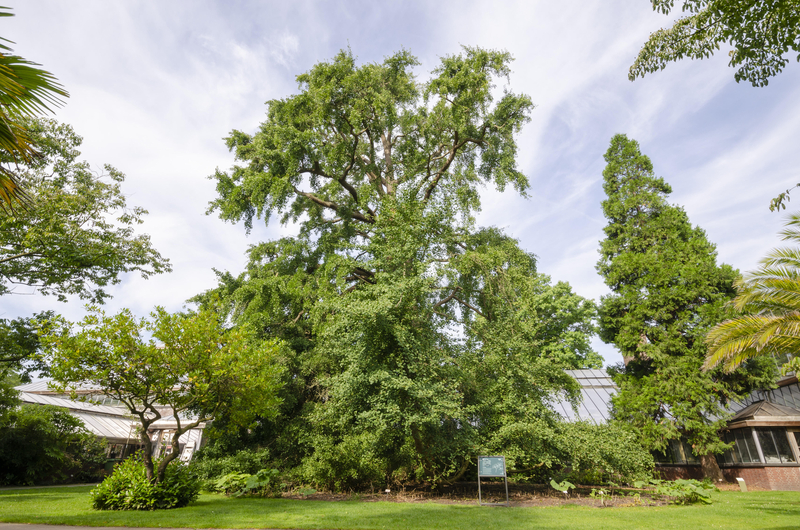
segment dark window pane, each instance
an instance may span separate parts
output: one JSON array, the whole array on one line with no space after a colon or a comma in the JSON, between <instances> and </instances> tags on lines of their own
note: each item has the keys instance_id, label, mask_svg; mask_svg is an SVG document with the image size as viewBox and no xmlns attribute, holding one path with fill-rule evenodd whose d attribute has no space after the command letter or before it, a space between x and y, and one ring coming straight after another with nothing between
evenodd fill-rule
<instances>
[{"instance_id":1,"label":"dark window pane","mask_svg":"<svg viewBox=\"0 0 800 530\"><path fill-rule=\"evenodd\" d=\"M730 449L725 451L722 456L723 460L725 464L730 464L734 463L734 459L733 455L736 448ZM735 441L732 435L729 431L724 433L723 440L727 443Z\"/></svg>"},{"instance_id":2,"label":"dark window pane","mask_svg":"<svg viewBox=\"0 0 800 530\"><path fill-rule=\"evenodd\" d=\"M754 443L750 429L735 430L736 444L736 448L742 463L751 463L760 461L757 450Z\"/></svg>"},{"instance_id":3,"label":"dark window pane","mask_svg":"<svg viewBox=\"0 0 800 530\"><path fill-rule=\"evenodd\" d=\"M676 463L684 464L686 463L686 459L683 453L683 449L682 444L680 440L670 440L670 447L672 451L675 464Z\"/></svg>"},{"instance_id":4,"label":"dark window pane","mask_svg":"<svg viewBox=\"0 0 800 530\"><path fill-rule=\"evenodd\" d=\"M701 463L699 459L694 453L691 445L684 441L682 442L684 455L685 455L687 463L692 464L696 464Z\"/></svg>"},{"instance_id":5,"label":"dark window pane","mask_svg":"<svg viewBox=\"0 0 800 530\"><path fill-rule=\"evenodd\" d=\"M758 428L756 431L766 463L781 463L781 460L772 434L773 434L771 429Z\"/></svg>"},{"instance_id":6,"label":"dark window pane","mask_svg":"<svg viewBox=\"0 0 800 530\"><path fill-rule=\"evenodd\" d=\"M655 462L665 464L669 463L673 463L672 453L669 447L667 447L664 452L656 451L652 452Z\"/></svg>"},{"instance_id":7,"label":"dark window pane","mask_svg":"<svg viewBox=\"0 0 800 530\"><path fill-rule=\"evenodd\" d=\"M787 434L792 435L787 433L785 429L772 429L778 452L783 463L796 462L787 438Z\"/></svg>"}]
</instances>

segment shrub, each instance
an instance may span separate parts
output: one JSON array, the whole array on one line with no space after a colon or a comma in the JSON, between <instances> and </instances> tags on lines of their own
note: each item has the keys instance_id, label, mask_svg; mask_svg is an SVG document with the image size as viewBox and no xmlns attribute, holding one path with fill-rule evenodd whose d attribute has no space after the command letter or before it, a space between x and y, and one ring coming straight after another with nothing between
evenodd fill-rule
<instances>
[{"instance_id":1,"label":"shrub","mask_svg":"<svg viewBox=\"0 0 800 530\"><path fill-rule=\"evenodd\" d=\"M280 481L280 472L276 469L262 469L253 475L245 473L231 473L223 476L216 480L209 483L209 490L222 492L228 495L241 496L245 495L267 497L280 497L287 484Z\"/></svg>"},{"instance_id":2,"label":"shrub","mask_svg":"<svg viewBox=\"0 0 800 530\"><path fill-rule=\"evenodd\" d=\"M641 444L635 434L625 427L615 423L596 425L584 422L562 424L557 444L562 460L566 467L563 477L579 483L590 483L599 484L611 481L630 484L638 480L649 480L652 476L654 465L653 457Z\"/></svg>"},{"instance_id":3,"label":"shrub","mask_svg":"<svg viewBox=\"0 0 800 530\"><path fill-rule=\"evenodd\" d=\"M186 466L173 462L167 467L164 481L154 484L147 479L144 462L139 457L131 457L115 467L114 472L102 483L90 492L93 508L99 510L149 510L179 508L187 505L198 497L201 482Z\"/></svg>"},{"instance_id":4,"label":"shrub","mask_svg":"<svg viewBox=\"0 0 800 530\"><path fill-rule=\"evenodd\" d=\"M672 481L665 481L654 479L649 481L650 485L654 486L655 493L670 498L672 503L677 504L693 504L697 503L712 504L710 493L714 491L720 491L713 484L706 482L702 482L692 479L679 479ZM637 483L636 487L641 487L645 484Z\"/></svg>"},{"instance_id":5,"label":"shrub","mask_svg":"<svg viewBox=\"0 0 800 530\"><path fill-rule=\"evenodd\" d=\"M0 429L0 484L17 484L24 485L92 480L100 476L105 460L105 442L86 430L82 421L63 409L47 405L24 405L9 413L4 425Z\"/></svg>"},{"instance_id":6,"label":"shrub","mask_svg":"<svg viewBox=\"0 0 800 530\"><path fill-rule=\"evenodd\" d=\"M211 456L206 452L206 448L202 448L195 456L190 465L190 469L200 478L209 481L234 473L254 474L263 469L269 467L270 455L268 449L260 449L256 450L244 449L229 455L218 457Z\"/></svg>"}]
</instances>

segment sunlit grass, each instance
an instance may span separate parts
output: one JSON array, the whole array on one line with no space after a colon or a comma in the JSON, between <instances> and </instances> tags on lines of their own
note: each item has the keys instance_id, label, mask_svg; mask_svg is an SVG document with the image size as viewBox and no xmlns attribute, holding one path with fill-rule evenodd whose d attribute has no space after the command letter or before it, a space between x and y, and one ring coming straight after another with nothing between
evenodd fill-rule
<instances>
[{"instance_id":1,"label":"sunlit grass","mask_svg":"<svg viewBox=\"0 0 800 530\"><path fill-rule=\"evenodd\" d=\"M522 508L480 507L476 505L423 503L364 502L352 501L332 502L309 500L230 498L219 495L202 495L197 502L186 508L152 512L99 512L91 509L88 495L89 487L26 489L0 491L0 522L101 526L220 528L372 529L507 529L526 528L557 529L667 529L692 530L698 528L753 529L797 529L800 525L800 492L722 492L714 494L714 504L710 506L684 506L611 508L596 508L575 506Z\"/></svg>"}]
</instances>

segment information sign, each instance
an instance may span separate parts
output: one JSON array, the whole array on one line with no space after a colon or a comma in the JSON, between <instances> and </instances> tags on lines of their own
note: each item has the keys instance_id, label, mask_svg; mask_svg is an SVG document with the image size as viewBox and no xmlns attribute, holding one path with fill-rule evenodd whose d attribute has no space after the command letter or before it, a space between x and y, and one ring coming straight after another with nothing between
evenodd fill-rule
<instances>
[{"instance_id":1,"label":"information sign","mask_svg":"<svg viewBox=\"0 0 800 530\"><path fill-rule=\"evenodd\" d=\"M504 457L502 456L489 456L487 457L479 457L478 466L478 472L481 477L506 477Z\"/></svg>"},{"instance_id":2,"label":"information sign","mask_svg":"<svg viewBox=\"0 0 800 530\"><path fill-rule=\"evenodd\" d=\"M509 506L509 499L505 460L504 456L478 456L478 479L479 501L479 505L500 505ZM482 503L481 480L484 477L488 478L493 477L501 477L504 479L506 495L506 503Z\"/></svg>"}]
</instances>

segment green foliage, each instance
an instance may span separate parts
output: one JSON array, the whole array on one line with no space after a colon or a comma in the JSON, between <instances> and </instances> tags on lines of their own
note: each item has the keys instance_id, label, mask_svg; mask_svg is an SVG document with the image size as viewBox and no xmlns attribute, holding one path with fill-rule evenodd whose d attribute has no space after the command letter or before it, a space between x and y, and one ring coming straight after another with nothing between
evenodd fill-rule
<instances>
[{"instance_id":1,"label":"green foliage","mask_svg":"<svg viewBox=\"0 0 800 530\"><path fill-rule=\"evenodd\" d=\"M570 479L580 483L602 484L611 482L632 483L637 480L646 480L652 476L654 468L653 457L638 438L637 433L627 426L614 422L607 424L597 425L585 422L575 422L562 424L558 438L559 460L569 466L567 475Z\"/></svg>"},{"instance_id":2,"label":"green foliage","mask_svg":"<svg viewBox=\"0 0 800 530\"><path fill-rule=\"evenodd\" d=\"M786 203L790 202L791 198L790 196L791 190L795 188L800 187L800 182L794 186L781 193L776 197L772 199L769 208L771 212L777 211L779 212L786 209Z\"/></svg>"},{"instance_id":3,"label":"green foliage","mask_svg":"<svg viewBox=\"0 0 800 530\"><path fill-rule=\"evenodd\" d=\"M663 179L655 177L650 159L641 154L637 142L618 134L612 140L605 158L608 164L604 171L604 188L608 197L603 203L603 211L609 222L605 229L606 239L601 242L601 258L596 267L613 293L602 298L600 310L600 337L618 348L627 364L613 372L620 391L612 400L616 418L634 425L645 445L650 449L663 450L669 440L686 436L696 453L712 466L717 466L709 453L721 453L727 446L718 438L717 431L725 425L725 404L758 387L768 387L774 379L774 367L764 363L753 363L728 375L720 370L705 372L701 370L707 352L704 340L708 330L727 315L726 303L734 294L733 283L736 273L728 265L716 265L716 250L699 227L692 227L684 211L667 203L666 197L672 190Z\"/></svg>"},{"instance_id":4,"label":"green foliage","mask_svg":"<svg viewBox=\"0 0 800 530\"><path fill-rule=\"evenodd\" d=\"M729 66L738 68L734 76L737 82L744 80L751 82L753 86L766 86L770 78L780 73L790 60L786 56L790 51L797 52L800 61L800 3L796 0L761 0L744 2L737 0L683 0L682 11L688 15L678 19L671 28L662 29L652 34L641 50L629 73L630 80L665 68L668 63L684 58L701 59L710 57L724 44L731 45ZM673 8L674 0L651 0L654 9L668 15Z\"/></svg>"},{"instance_id":5,"label":"green foliage","mask_svg":"<svg viewBox=\"0 0 800 530\"><path fill-rule=\"evenodd\" d=\"M227 454L216 456L209 448L213 450L213 446L205 446L195 453L190 464L193 473L201 479L212 479L233 473L240 473L253 474L266 467L270 461L270 453L268 449L251 450L246 448Z\"/></svg>"},{"instance_id":6,"label":"green foliage","mask_svg":"<svg viewBox=\"0 0 800 530\"><path fill-rule=\"evenodd\" d=\"M726 370L732 370L750 359L767 358L783 359L787 355L794 358L781 368L784 372L797 370L800 366L796 357L800 348L800 262L800 248L774 248L761 262L761 268L747 274L736 283L737 293L732 304L736 312L733 317L717 325L709 332L707 340L709 348L705 369L720 365ZM796 243L800 242L800 214L792 214L786 224L787 228L781 233L782 239Z\"/></svg>"},{"instance_id":7,"label":"green foliage","mask_svg":"<svg viewBox=\"0 0 800 530\"><path fill-rule=\"evenodd\" d=\"M0 295L8 294L22 285L45 295L54 295L64 302L72 294L101 304L109 295L104 288L119 282L121 274L138 271L143 277L172 270L169 263L153 248L147 235L137 235L133 230L147 212L142 208L129 206L121 188L125 176L113 167L104 165L105 174L99 176L94 174L89 163L78 161L81 140L69 125L60 125L51 120L25 121L27 130L38 146L40 156L20 166L17 178L31 197L29 206L14 213L0 212ZM4 156L0 150L0 161L9 162Z\"/></svg>"},{"instance_id":8,"label":"green foliage","mask_svg":"<svg viewBox=\"0 0 800 530\"><path fill-rule=\"evenodd\" d=\"M110 317L97 308L90 308L89 315L78 324L78 332L73 332L73 324L61 318L49 322L48 334L41 337L53 378L69 391L81 384L94 384L104 395L118 399L141 424L140 439L146 449L143 456L148 478L156 484L164 479L165 469L179 454L173 451L154 468L150 438L145 434L149 425L161 418L163 408L168 407L177 426L172 437L172 447L179 447L179 436L202 423L210 421L225 411L227 418L247 426L256 414L267 417L274 412L278 403L276 395L281 370L274 360L280 348L277 342L257 339L247 325L226 330L215 311L205 310L191 314L171 314L157 307L148 318L137 319L127 309Z\"/></svg>"},{"instance_id":9,"label":"green foliage","mask_svg":"<svg viewBox=\"0 0 800 530\"><path fill-rule=\"evenodd\" d=\"M287 487L286 483L280 482L280 471L276 469L272 468L270 469L262 469L254 474L242 473L230 473L222 476L215 480L208 482L209 490L219 492L238 497L243 496L280 497L283 490Z\"/></svg>"},{"instance_id":10,"label":"green foliage","mask_svg":"<svg viewBox=\"0 0 800 530\"><path fill-rule=\"evenodd\" d=\"M94 510L152 510L178 508L186 506L198 498L200 487L200 482L185 465L179 464L169 466L163 479L157 483L148 479L147 472L143 459L138 456L134 456L115 466L113 473L90 492Z\"/></svg>"},{"instance_id":11,"label":"green foliage","mask_svg":"<svg viewBox=\"0 0 800 530\"><path fill-rule=\"evenodd\" d=\"M48 373L47 367L39 355L40 345L38 330L44 322L55 317L55 313L51 311L46 311L27 318L19 318L11 320L0 319L0 377L12 370L19 378L21 383L30 381L30 373L39 372L39 377L46 377Z\"/></svg>"},{"instance_id":12,"label":"green foliage","mask_svg":"<svg viewBox=\"0 0 800 530\"><path fill-rule=\"evenodd\" d=\"M565 480L560 482L555 482L557 481L550 479L550 486L554 489L568 495L570 489L574 489L575 485Z\"/></svg>"},{"instance_id":13,"label":"green foliage","mask_svg":"<svg viewBox=\"0 0 800 530\"><path fill-rule=\"evenodd\" d=\"M527 96L492 90L497 80L508 75L511 57L507 53L465 47L461 55L445 57L427 82L418 82L411 70L418 61L404 50L378 64L359 65L347 51L299 76L300 94L268 102L267 119L254 135L234 130L227 141L238 162L229 173L215 173L219 196L210 207L228 221L243 221L249 231L255 218L299 222L300 235L252 246L246 271L238 277L219 272L220 287L195 299L203 305L221 300L227 317L285 341L283 402L277 419L260 421L248 432L238 432L241 443L268 446L283 467L297 469L304 481L335 489L417 480L444 482L463 477L479 452L511 448L522 464L538 464L541 435L528 439L525 435L553 428L558 418L545 401L555 391L576 397L575 383L562 369L599 365L600 359L590 348L595 306L537 271L535 258L498 230L476 228L473 216L480 206L479 187L487 183L501 190L510 185L525 194L529 182L516 166L516 136L533 107ZM233 448L237 444L223 434L221 443Z\"/></svg>"},{"instance_id":14,"label":"green foliage","mask_svg":"<svg viewBox=\"0 0 800 530\"><path fill-rule=\"evenodd\" d=\"M240 473L234 472L232 473L228 473L206 483L208 490L214 492L219 492L227 494L235 493L243 489L248 480L252 475L248 473Z\"/></svg>"},{"instance_id":15,"label":"green foliage","mask_svg":"<svg viewBox=\"0 0 800 530\"><path fill-rule=\"evenodd\" d=\"M61 408L47 405L23 405L9 413L0 426L0 485L14 484L25 485L92 480L99 476L105 461L105 443L84 428L82 421Z\"/></svg>"},{"instance_id":16,"label":"green foliage","mask_svg":"<svg viewBox=\"0 0 800 530\"><path fill-rule=\"evenodd\" d=\"M677 504L694 504L698 503L707 504L712 504L711 493L715 491L720 491L715 486L708 482L703 482L692 479L679 479L672 481L664 481L656 479L652 479L650 483L654 488L655 493L670 498L672 503Z\"/></svg>"}]
</instances>

